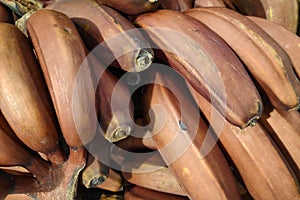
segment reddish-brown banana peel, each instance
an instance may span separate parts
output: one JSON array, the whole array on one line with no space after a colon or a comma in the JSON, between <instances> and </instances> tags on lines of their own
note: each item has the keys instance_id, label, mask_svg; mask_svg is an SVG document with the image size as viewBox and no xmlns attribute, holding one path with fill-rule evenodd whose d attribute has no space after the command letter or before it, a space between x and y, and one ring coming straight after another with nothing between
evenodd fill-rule
<instances>
[{"instance_id":1,"label":"reddish-brown banana peel","mask_svg":"<svg viewBox=\"0 0 300 200\"><path fill-rule=\"evenodd\" d=\"M122 171L122 174L125 180L135 185L157 191L166 193L179 195L186 196L186 192L182 188L171 172L168 167L164 166L159 166L164 163L161 157L150 156L145 162L140 165L135 167L129 172ZM133 160L128 159L122 164L125 166L130 164L135 161L133 157Z\"/></svg>"},{"instance_id":2,"label":"reddish-brown banana peel","mask_svg":"<svg viewBox=\"0 0 300 200\"><path fill-rule=\"evenodd\" d=\"M134 110L133 103L130 97L131 95L129 91L124 82L118 80L112 73L105 69L103 65L94 63L94 71L100 70L103 71L97 86L96 93L96 109L98 113L98 116L105 138L111 142L116 142L125 138L129 136L133 129L134 123L131 118L133 115Z\"/></svg>"},{"instance_id":3,"label":"reddish-brown banana peel","mask_svg":"<svg viewBox=\"0 0 300 200\"><path fill-rule=\"evenodd\" d=\"M300 56L299 58L300 52L300 37L293 33L289 31L285 28L275 23L269 21L269 20L257 17L249 16L247 17L259 26L277 42L284 50L288 55L293 65L292 66L299 79L300 77Z\"/></svg>"},{"instance_id":4,"label":"reddish-brown banana peel","mask_svg":"<svg viewBox=\"0 0 300 200\"><path fill-rule=\"evenodd\" d=\"M239 171L248 190L253 198L265 200L274 199L299 199L298 186L299 185L284 159L274 143L270 138L268 134L259 123L253 127L248 127L242 130L226 121L213 107L209 102L205 99L190 86L189 87L201 110L210 123L215 132L219 132L219 139L233 161Z\"/></svg>"},{"instance_id":5,"label":"reddish-brown banana peel","mask_svg":"<svg viewBox=\"0 0 300 200\"><path fill-rule=\"evenodd\" d=\"M300 83L293 71L291 61L285 51L279 46L277 42L273 39L257 25L245 16L226 8L195 8L184 12L187 14L202 22L214 31L225 40L245 64L253 76L267 94L273 105L281 109L287 110L298 109L300 105Z\"/></svg>"},{"instance_id":6,"label":"reddish-brown banana peel","mask_svg":"<svg viewBox=\"0 0 300 200\"><path fill-rule=\"evenodd\" d=\"M76 1L60 2L55 2L49 5L46 9L53 9L62 12L72 19L72 20L81 31L85 43L90 50L94 49L94 51L100 59L108 65L110 65L116 59L120 67L126 71L142 71L149 67L153 59L153 51L149 47L149 43L135 27L135 26L119 13L112 9L104 5L100 5L95 2L87 0L74 0ZM110 52L107 52L108 48Z\"/></svg>"},{"instance_id":7,"label":"reddish-brown banana peel","mask_svg":"<svg viewBox=\"0 0 300 200\"><path fill-rule=\"evenodd\" d=\"M229 166L217 145L213 145L209 151L204 153L201 149L205 137L210 137L212 140L212 134L203 120L196 121L196 129L193 123L197 117L195 115L198 111L189 97L184 88L179 89L178 80L172 78L171 74L154 72L155 83L163 83L164 86L157 84L149 86L144 96L145 105L149 105L153 113L154 126L153 130L156 130L155 126L160 123L154 121L165 119L163 126L158 132L152 134L159 151L172 173L191 199L199 199L205 196L208 199L240 199L235 183L234 178L230 170ZM155 104L164 107L164 112L158 109L154 109ZM175 152L181 156L174 157ZM166 116L165 118L161 117L163 112ZM168 149L163 150L164 146ZM168 85L168 88L164 87ZM172 86L170 90L168 89Z\"/></svg>"},{"instance_id":8,"label":"reddish-brown banana peel","mask_svg":"<svg viewBox=\"0 0 300 200\"><path fill-rule=\"evenodd\" d=\"M30 148L35 151L45 153L51 161L58 164L63 162L63 157L62 152L59 146L59 141L54 112L48 92L36 61L30 44L26 37L13 25L2 23L0 33L1 52L0 56L2 61L0 67L1 75L2 77L0 81L0 104L1 110L6 119L17 136Z\"/></svg>"},{"instance_id":9,"label":"reddish-brown banana peel","mask_svg":"<svg viewBox=\"0 0 300 200\"><path fill-rule=\"evenodd\" d=\"M266 107L267 107L266 112L262 116L260 120L261 123L268 132L279 148L289 163L296 175L300 181L300 159L299 155L300 143L300 113L294 110L292 111L285 111L279 110L273 107L269 103L265 103Z\"/></svg>"},{"instance_id":10,"label":"reddish-brown banana peel","mask_svg":"<svg viewBox=\"0 0 300 200\"><path fill-rule=\"evenodd\" d=\"M97 120L95 116L93 104L94 100L94 89L92 79L90 72L90 68L83 63L86 57L86 52L85 47L72 21L64 14L56 11L48 10L40 10L31 15L27 22L27 27L28 33L32 42L48 86L62 132L67 144L71 147L82 147L82 139L86 142L93 138L96 131Z\"/></svg>"},{"instance_id":11,"label":"reddish-brown banana peel","mask_svg":"<svg viewBox=\"0 0 300 200\"><path fill-rule=\"evenodd\" d=\"M207 99L214 103L214 106L232 123L243 128L256 121L262 112L262 104L261 99L257 90L240 61L235 54L223 40L203 24L182 13L174 11L163 10L155 12L141 15L134 22L144 29L149 36L161 51L159 55L169 62L170 66L182 74L191 85Z\"/></svg>"},{"instance_id":12,"label":"reddish-brown banana peel","mask_svg":"<svg viewBox=\"0 0 300 200\"><path fill-rule=\"evenodd\" d=\"M298 24L298 16L299 4L298 0L288 0L284 1L272 0L230 0L238 9L241 13L248 15L256 16L268 19L268 20L280 25L284 27L294 33L296 33Z\"/></svg>"},{"instance_id":13,"label":"reddish-brown banana peel","mask_svg":"<svg viewBox=\"0 0 300 200\"><path fill-rule=\"evenodd\" d=\"M124 190L123 185L124 183L123 178L120 174L120 173L110 168L109 171L109 175L105 181L101 184L95 187L97 188L113 192L119 192Z\"/></svg>"},{"instance_id":14,"label":"reddish-brown banana peel","mask_svg":"<svg viewBox=\"0 0 300 200\"><path fill-rule=\"evenodd\" d=\"M82 172L82 182L86 188L92 188L102 184L104 182L105 182L109 175L109 168L105 165L103 164L90 154L88 154L88 157L86 166Z\"/></svg>"}]
</instances>

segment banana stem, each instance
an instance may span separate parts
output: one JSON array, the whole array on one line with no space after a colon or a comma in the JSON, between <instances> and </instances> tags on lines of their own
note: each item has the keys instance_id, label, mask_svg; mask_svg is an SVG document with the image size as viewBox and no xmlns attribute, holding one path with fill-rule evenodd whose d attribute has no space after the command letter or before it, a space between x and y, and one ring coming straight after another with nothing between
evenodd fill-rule
<instances>
[{"instance_id":1,"label":"banana stem","mask_svg":"<svg viewBox=\"0 0 300 200\"><path fill-rule=\"evenodd\" d=\"M74 200L77 192L77 186L79 174L85 166L86 162L86 150L82 147L74 148L70 146L70 152L69 159L61 166L53 166L51 173L51 179L53 180L50 182L56 184L54 185L48 184L48 188L43 188L43 192L40 192L29 194L34 198L41 200L54 200L59 199L70 200Z\"/></svg>"}]
</instances>

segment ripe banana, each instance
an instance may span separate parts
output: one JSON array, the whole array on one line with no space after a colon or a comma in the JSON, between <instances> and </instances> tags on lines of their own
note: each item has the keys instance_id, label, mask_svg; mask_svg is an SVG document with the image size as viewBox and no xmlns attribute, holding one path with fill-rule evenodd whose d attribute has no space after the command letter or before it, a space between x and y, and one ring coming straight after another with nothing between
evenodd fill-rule
<instances>
[{"instance_id":1,"label":"ripe banana","mask_svg":"<svg viewBox=\"0 0 300 200\"><path fill-rule=\"evenodd\" d=\"M184 11L193 7L193 0L160 0L160 3L163 9L166 9L178 11Z\"/></svg>"},{"instance_id":2,"label":"ripe banana","mask_svg":"<svg viewBox=\"0 0 300 200\"><path fill-rule=\"evenodd\" d=\"M113 192L118 192L123 191L123 185L124 181L121 175L116 171L110 168L109 171L109 175L105 181L101 184L95 187L97 188Z\"/></svg>"},{"instance_id":3,"label":"ripe banana","mask_svg":"<svg viewBox=\"0 0 300 200\"><path fill-rule=\"evenodd\" d=\"M25 144L34 151L45 153L53 163L61 164L63 161L62 151L59 146L58 132L56 126L54 111L51 104L50 98L43 79L34 56L32 49L28 40L14 25L4 23L0 23L0 43L1 47L0 52L0 58L2 61L0 65L1 78L0 83L0 103L1 111L15 133L20 139Z\"/></svg>"},{"instance_id":4,"label":"ripe banana","mask_svg":"<svg viewBox=\"0 0 300 200\"><path fill-rule=\"evenodd\" d=\"M268 134L259 122L255 127L248 127L242 130L226 121L223 116L214 109L212 105L190 86L189 87L201 110L210 123L211 126L216 133L220 133L219 136L220 141L233 161L241 175L246 186L251 195L255 199L259 199L263 200L276 199L280 200L283 199L300 200L298 189L299 184L293 173L289 171L289 167L274 143L270 138Z\"/></svg>"},{"instance_id":5,"label":"ripe banana","mask_svg":"<svg viewBox=\"0 0 300 200\"><path fill-rule=\"evenodd\" d=\"M94 71L103 71L101 78L100 78L96 92L96 106L99 118L100 124L104 132L105 138L111 142L116 142L125 138L129 136L134 126L133 121L131 118L133 115L133 103L130 98L131 94L126 86L122 81L118 81L117 77L116 77L102 66L99 62L97 65L93 63ZM129 98L130 102L126 102ZM96 58L92 60L97 61Z\"/></svg>"},{"instance_id":6,"label":"ripe banana","mask_svg":"<svg viewBox=\"0 0 300 200\"><path fill-rule=\"evenodd\" d=\"M299 58L300 52L300 37L293 33L289 31L285 28L277 24L273 23L268 20L262 18L250 16L247 17L259 26L277 42L284 50L288 55L293 65L293 68L298 77L299 80L300 76L300 56Z\"/></svg>"},{"instance_id":7,"label":"ripe banana","mask_svg":"<svg viewBox=\"0 0 300 200\"><path fill-rule=\"evenodd\" d=\"M262 103L258 92L239 59L224 41L204 25L198 21L180 12L165 10L140 15L135 22L144 29L153 41L162 52L159 55L169 62L171 67L180 73L191 83L193 87L207 99L214 103L217 108L231 123L243 128L255 122L262 112Z\"/></svg>"},{"instance_id":8,"label":"ripe banana","mask_svg":"<svg viewBox=\"0 0 300 200\"><path fill-rule=\"evenodd\" d=\"M86 166L82 173L82 181L83 185L87 188L90 188L95 187L105 182L109 175L109 168L100 162L90 154L88 154L88 157Z\"/></svg>"},{"instance_id":9,"label":"ripe banana","mask_svg":"<svg viewBox=\"0 0 300 200\"><path fill-rule=\"evenodd\" d=\"M167 167L158 165L165 162L159 157L152 156L147 159L144 163L138 166L138 168L132 168L131 172L122 171L122 175L126 181L135 185L157 191L166 193L179 195L186 196L186 193L175 178L171 172ZM123 166L130 165L133 161L127 158L124 163L122 163Z\"/></svg>"},{"instance_id":10,"label":"ripe banana","mask_svg":"<svg viewBox=\"0 0 300 200\"><path fill-rule=\"evenodd\" d=\"M289 162L294 171L300 181L300 171L299 173L300 165L300 159L299 155L300 143L300 116L299 112L295 111L282 111L272 107L272 106L265 103L269 111L264 113L260 121L265 128L267 130L271 137L276 143L285 157Z\"/></svg>"},{"instance_id":11,"label":"ripe banana","mask_svg":"<svg viewBox=\"0 0 300 200\"><path fill-rule=\"evenodd\" d=\"M208 144L204 144L204 139L214 140L212 134L203 120L197 120L198 110L187 94L184 89L180 89L177 80L167 73L160 73L158 68L154 74L154 85L149 86L146 90L144 97L145 103L145 110L148 106L155 120L152 131L152 136L162 157L177 180L186 192L188 197L192 199L199 199L203 198L212 199L240 199L239 194L236 187L234 178L230 170L229 166L217 145ZM155 109L155 105L159 105L165 110ZM156 126L163 122L161 129ZM203 149L201 145L208 145L208 147ZM167 116L163 117L164 113Z\"/></svg>"},{"instance_id":12,"label":"ripe banana","mask_svg":"<svg viewBox=\"0 0 300 200\"><path fill-rule=\"evenodd\" d=\"M95 113L94 103L94 88L89 67L82 63L86 57L86 53L85 47L75 27L70 19L65 15L59 12L48 10L38 10L27 20L27 31L32 42L46 80L47 85L49 89L62 132L67 144L71 147L82 147L82 138L86 143L93 137L96 131L97 118ZM75 89L76 83L78 87Z\"/></svg>"},{"instance_id":13,"label":"ripe banana","mask_svg":"<svg viewBox=\"0 0 300 200\"><path fill-rule=\"evenodd\" d=\"M298 20L299 16L298 15L299 5L298 0L288 0L284 1L278 0L231 0L234 4L243 14L256 16L265 18L284 27L294 33L296 33L298 24Z\"/></svg>"},{"instance_id":14,"label":"ripe banana","mask_svg":"<svg viewBox=\"0 0 300 200\"><path fill-rule=\"evenodd\" d=\"M202 22L222 37L231 47L245 64L256 80L267 94L274 106L282 109L289 110L298 109L300 105L300 84L292 68L292 64L288 56L282 48L265 32L257 25L245 16L226 8L196 8L185 12L187 14Z\"/></svg>"},{"instance_id":15,"label":"ripe banana","mask_svg":"<svg viewBox=\"0 0 300 200\"><path fill-rule=\"evenodd\" d=\"M201 7L225 7L225 5L223 1L224 0L195 0L194 4L194 8Z\"/></svg>"},{"instance_id":16,"label":"ripe banana","mask_svg":"<svg viewBox=\"0 0 300 200\"><path fill-rule=\"evenodd\" d=\"M132 186L134 187L125 190L124 197L127 200L149 200L158 199L177 200L188 200L189 198L181 196L159 192L154 190L148 189L142 187L136 186Z\"/></svg>"},{"instance_id":17,"label":"ripe banana","mask_svg":"<svg viewBox=\"0 0 300 200\"><path fill-rule=\"evenodd\" d=\"M122 12L129 15L137 15L141 13L153 10L159 6L160 0L124 0L120 1L116 0L95 0L100 4L104 4Z\"/></svg>"},{"instance_id":18,"label":"ripe banana","mask_svg":"<svg viewBox=\"0 0 300 200\"><path fill-rule=\"evenodd\" d=\"M138 30L132 30L135 29L133 24L120 14L112 9L104 5L98 5L96 2L88 0L73 0L75 1L59 2L61 1L55 2L46 7L48 9L53 9L63 13L73 20L73 21L81 31L82 37L85 43L90 50L94 49L93 51L104 63L107 66L116 59L121 68L127 71L142 71L149 67L153 59L153 51L149 48L149 44L147 41ZM110 52L106 52L108 48Z\"/></svg>"}]
</instances>

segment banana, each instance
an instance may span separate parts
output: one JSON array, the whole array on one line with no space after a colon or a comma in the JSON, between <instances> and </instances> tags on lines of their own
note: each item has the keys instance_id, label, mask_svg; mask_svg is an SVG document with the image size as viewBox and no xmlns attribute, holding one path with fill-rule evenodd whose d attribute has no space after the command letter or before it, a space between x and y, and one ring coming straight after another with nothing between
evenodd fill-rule
<instances>
[{"instance_id":1,"label":"banana","mask_svg":"<svg viewBox=\"0 0 300 200\"><path fill-rule=\"evenodd\" d=\"M282 111L272 107L270 104L266 103L265 104L268 108L268 112L265 112L260 120L261 123L269 133L271 137L276 143L285 157L289 162L290 165L293 169L299 180L300 180L300 175L299 171L300 167L300 159L299 155L300 143L300 116L299 112L295 111Z\"/></svg>"},{"instance_id":2,"label":"banana","mask_svg":"<svg viewBox=\"0 0 300 200\"><path fill-rule=\"evenodd\" d=\"M105 66L109 65L116 59L121 68L127 71L142 71L149 67L153 59L153 51L149 47L149 43L138 30L131 30L135 29L134 25L121 15L112 9L104 5L98 5L96 2L88 0L73 0L75 1L59 2L54 2L45 8L49 9L53 9L63 13L73 20L73 21L84 36L82 37L85 41L85 43L90 50L94 48L93 52L97 54L102 61L105 62Z\"/></svg>"},{"instance_id":3,"label":"banana","mask_svg":"<svg viewBox=\"0 0 300 200\"><path fill-rule=\"evenodd\" d=\"M100 162L96 159L90 154L88 154L87 164L85 168L82 173L82 181L83 185L87 188L90 188L95 187L105 182L109 175L109 168Z\"/></svg>"},{"instance_id":4,"label":"banana","mask_svg":"<svg viewBox=\"0 0 300 200\"><path fill-rule=\"evenodd\" d=\"M159 199L178 200L188 200L189 198L181 196L159 192L154 190L152 190L137 186L134 186L130 188L126 190L125 189L124 198L126 200L148 200Z\"/></svg>"},{"instance_id":5,"label":"banana","mask_svg":"<svg viewBox=\"0 0 300 200\"><path fill-rule=\"evenodd\" d=\"M122 175L126 181L132 184L137 185L141 187L165 193L174 194L184 196L186 196L186 193L175 178L171 172L168 167L160 166L164 162L161 157L150 156L144 163L140 165L135 168L133 168L131 172L126 172L122 169ZM127 158L124 163L122 163L123 167L127 165L130 165L133 161Z\"/></svg>"},{"instance_id":6,"label":"banana","mask_svg":"<svg viewBox=\"0 0 300 200\"><path fill-rule=\"evenodd\" d=\"M202 22L222 37L231 47L245 64L250 72L266 93L275 107L286 110L298 109L300 105L300 84L292 68L292 64L288 56L282 48L265 32L257 25L245 16L226 8L197 8L186 11L186 14L195 18Z\"/></svg>"},{"instance_id":7,"label":"banana","mask_svg":"<svg viewBox=\"0 0 300 200\"><path fill-rule=\"evenodd\" d=\"M1 23L0 34L0 43L1 47L0 52L0 57L2 61L0 67L1 75L2 77L0 81L0 107L4 116L20 140L30 148L35 151L45 153L53 163L60 164L63 162L63 156L62 151L59 145L58 131L56 125L54 111L52 107L49 95L42 76L40 72L30 44L26 37L13 25L9 24Z\"/></svg>"},{"instance_id":8,"label":"banana","mask_svg":"<svg viewBox=\"0 0 300 200\"><path fill-rule=\"evenodd\" d=\"M27 29L46 80L56 112L62 133L67 143L71 147L80 147L83 145L80 137L84 138L85 142L90 140L95 135L97 121L95 112L93 114L93 107L86 105L94 102L94 88L89 68L82 64L84 60L86 58L85 47L75 27L70 19L65 15L56 11L44 10L38 10L27 20ZM82 72L84 76L78 77L77 74L82 66ZM74 89L76 83L81 85ZM74 119L78 117L81 119Z\"/></svg>"},{"instance_id":9,"label":"banana","mask_svg":"<svg viewBox=\"0 0 300 200\"><path fill-rule=\"evenodd\" d=\"M241 175L246 186L251 195L255 199L259 199L263 200L276 199L280 200L283 199L300 200L298 189L299 184L293 173L290 172L287 164L276 146L260 123L253 127L248 127L242 130L226 121L223 116L214 109L212 105L190 86L189 87L201 110L210 123L210 125L219 136L220 141L233 161Z\"/></svg>"},{"instance_id":10,"label":"banana","mask_svg":"<svg viewBox=\"0 0 300 200\"><path fill-rule=\"evenodd\" d=\"M223 0L195 0L194 4L194 8L201 7L225 7L225 2L224 4Z\"/></svg>"},{"instance_id":11,"label":"banana","mask_svg":"<svg viewBox=\"0 0 300 200\"><path fill-rule=\"evenodd\" d=\"M13 15L11 11L11 10L2 3L0 3L0 22L13 23Z\"/></svg>"},{"instance_id":12,"label":"banana","mask_svg":"<svg viewBox=\"0 0 300 200\"><path fill-rule=\"evenodd\" d=\"M118 192L123 191L123 182L124 184L123 178L118 172L110 168L109 171L109 175L107 179L101 184L95 187L97 188L113 192Z\"/></svg>"},{"instance_id":13,"label":"banana","mask_svg":"<svg viewBox=\"0 0 300 200\"><path fill-rule=\"evenodd\" d=\"M98 86L96 90L96 106L101 126L104 131L105 138L111 142L116 142L125 138L130 135L134 127L133 120L131 120L131 116L133 116L133 103L130 98L131 94L130 94L129 90L123 82L118 80L114 75L107 70L100 64L93 64L94 68L94 72L98 75L100 70L103 71L102 75L99 81ZM130 99L129 104L124 100ZM117 97L115 92L113 91L117 90ZM97 61L96 58L92 60Z\"/></svg>"},{"instance_id":14,"label":"banana","mask_svg":"<svg viewBox=\"0 0 300 200\"><path fill-rule=\"evenodd\" d=\"M157 55L168 61L173 68L183 75L193 86L198 91L206 98L214 103L217 108L231 123L243 128L255 122L262 112L262 103L258 92L239 59L224 41L204 25L198 21L180 12L165 10L140 15L135 22L145 30L153 41L162 52Z\"/></svg>"},{"instance_id":15,"label":"banana","mask_svg":"<svg viewBox=\"0 0 300 200\"><path fill-rule=\"evenodd\" d=\"M248 18L259 26L277 42L284 50L288 55L292 62L293 66L292 66L299 79L300 77L300 57L299 59L300 51L300 37L293 33L289 31L285 28L277 24L273 23L268 20L262 18L250 16L248 16Z\"/></svg>"},{"instance_id":16,"label":"banana","mask_svg":"<svg viewBox=\"0 0 300 200\"><path fill-rule=\"evenodd\" d=\"M231 0L234 4L243 14L261 17L278 24L284 27L294 33L296 33L298 24L298 20L299 16L298 15L299 5L298 0L290 0L286 1L276 0Z\"/></svg>"},{"instance_id":17,"label":"banana","mask_svg":"<svg viewBox=\"0 0 300 200\"><path fill-rule=\"evenodd\" d=\"M129 15L137 15L141 13L153 10L157 8L160 4L160 0L124 0L120 1L116 0L95 0L100 4L104 4L122 12Z\"/></svg>"},{"instance_id":18,"label":"banana","mask_svg":"<svg viewBox=\"0 0 300 200\"><path fill-rule=\"evenodd\" d=\"M184 11L193 7L193 0L160 0L160 3L163 9L166 9L178 11Z\"/></svg>"},{"instance_id":19,"label":"banana","mask_svg":"<svg viewBox=\"0 0 300 200\"><path fill-rule=\"evenodd\" d=\"M234 178L230 170L229 166L217 145L209 143L204 144L204 140L214 141L212 134L203 120L197 120L198 110L187 94L185 88L179 89L180 85L178 85L177 79L172 77L170 73L159 72L159 68L155 69L152 65L151 69L156 70L154 73L154 85L149 86L146 90L144 97L145 103L145 109L149 107L149 112L153 114L151 120L155 119L151 133L160 154L177 180L179 182L190 199L199 199L203 198L212 199L241 199L236 187ZM160 109L155 108L158 104L162 108Z\"/></svg>"}]
</instances>

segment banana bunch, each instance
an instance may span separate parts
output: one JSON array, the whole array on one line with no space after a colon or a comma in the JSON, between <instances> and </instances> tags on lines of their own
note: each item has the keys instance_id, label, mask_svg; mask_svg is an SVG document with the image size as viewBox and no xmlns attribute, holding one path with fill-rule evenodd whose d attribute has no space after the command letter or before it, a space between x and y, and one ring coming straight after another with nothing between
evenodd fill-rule
<instances>
[{"instance_id":1,"label":"banana bunch","mask_svg":"<svg viewBox=\"0 0 300 200\"><path fill-rule=\"evenodd\" d=\"M299 0L204 0L42 0L0 0L0 186L0 199L51 199L55 200L94 199L157 200L161 199L256 200L300 200L300 65Z\"/></svg>"}]
</instances>

